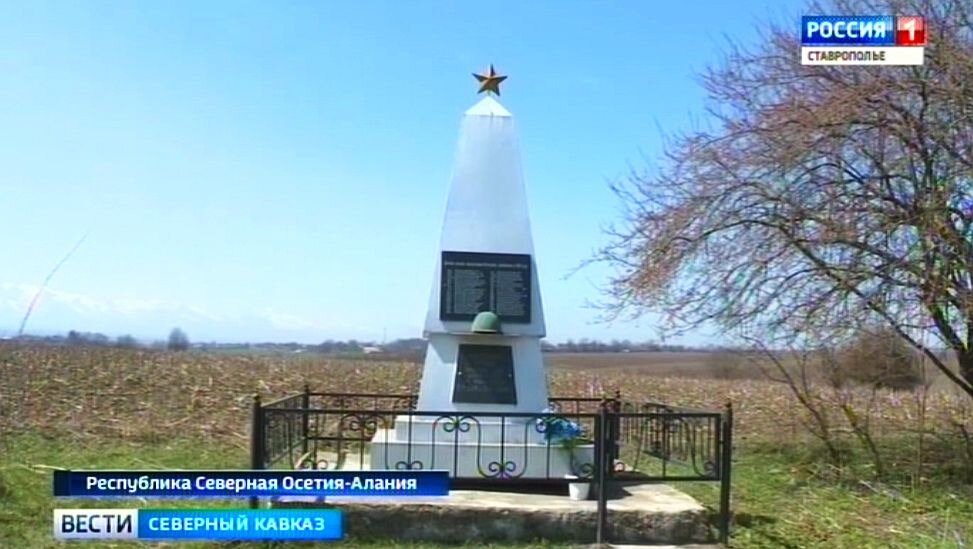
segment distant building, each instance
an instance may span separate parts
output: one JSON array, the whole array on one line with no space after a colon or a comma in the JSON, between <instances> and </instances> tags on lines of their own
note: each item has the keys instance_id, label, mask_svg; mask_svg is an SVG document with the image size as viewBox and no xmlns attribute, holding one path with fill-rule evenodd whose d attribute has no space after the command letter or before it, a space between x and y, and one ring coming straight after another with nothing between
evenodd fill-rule
<instances>
[{"instance_id":1,"label":"distant building","mask_svg":"<svg viewBox=\"0 0 973 549\"><path fill-rule=\"evenodd\" d=\"M383 352L383 348L376 346L364 346L361 351L365 354L374 354Z\"/></svg>"}]
</instances>

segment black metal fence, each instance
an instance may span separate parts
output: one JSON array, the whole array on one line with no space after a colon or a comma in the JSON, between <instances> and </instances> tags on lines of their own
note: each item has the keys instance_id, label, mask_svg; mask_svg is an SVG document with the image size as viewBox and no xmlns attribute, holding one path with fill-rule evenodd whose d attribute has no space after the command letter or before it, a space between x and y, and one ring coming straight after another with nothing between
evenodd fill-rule
<instances>
[{"instance_id":1,"label":"black metal fence","mask_svg":"<svg viewBox=\"0 0 973 549\"><path fill-rule=\"evenodd\" d=\"M345 470L382 469L446 469L456 484L466 486L532 484L558 485L587 480L592 483L598 502L597 541L605 539L610 485L655 482L709 481L720 482L718 525L721 541L726 542L729 533L732 436L732 409L729 403L722 412L675 407L651 402L624 402L619 395L603 398L551 398L545 413L416 411L416 394L316 393L305 387L303 392L264 404L254 396L251 438L251 467L257 469L285 467ZM553 432L569 428L570 433Z\"/></svg>"}]
</instances>

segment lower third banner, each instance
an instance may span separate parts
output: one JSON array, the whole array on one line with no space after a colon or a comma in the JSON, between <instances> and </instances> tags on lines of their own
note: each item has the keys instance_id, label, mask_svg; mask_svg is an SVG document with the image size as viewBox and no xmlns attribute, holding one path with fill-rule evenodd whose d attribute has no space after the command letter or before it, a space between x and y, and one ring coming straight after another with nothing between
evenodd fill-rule
<instances>
[{"instance_id":1,"label":"lower third banner","mask_svg":"<svg viewBox=\"0 0 973 549\"><path fill-rule=\"evenodd\" d=\"M281 509L259 510L199 509L91 509L54 509L54 534L57 539L207 540L340 540L343 532L341 511L334 509Z\"/></svg>"}]
</instances>

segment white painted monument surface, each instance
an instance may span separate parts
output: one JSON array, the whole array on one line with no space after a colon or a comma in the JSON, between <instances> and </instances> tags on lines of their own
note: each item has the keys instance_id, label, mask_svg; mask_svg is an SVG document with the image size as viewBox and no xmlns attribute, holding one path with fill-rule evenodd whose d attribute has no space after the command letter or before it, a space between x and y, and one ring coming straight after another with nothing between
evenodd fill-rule
<instances>
[{"instance_id":1,"label":"white painted monument surface","mask_svg":"<svg viewBox=\"0 0 973 549\"><path fill-rule=\"evenodd\" d=\"M483 411L540 412L548 406L546 381L539 340L546 334L526 197L513 116L497 101L488 95L465 113L462 122L454 169L447 204L424 331L429 343L420 389L418 409L436 411L469 410ZM531 276L529 281L530 317L529 322L512 322L499 311L503 336L469 335L472 320L442 320L441 313L443 285L442 252L468 252L494 254L520 254L529 256ZM514 356L514 379L517 397L516 405L453 402L457 347L461 343L512 345Z\"/></svg>"},{"instance_id":2,"label":"white painted monument surface","mask_svg":"<svg viewBox=\"0 0 973 549\"><path fill-rule=\"evenodd\" d=\"M424 330L428 343L416 410L426 412L460 413L446 416L399 416L393 429L379 429L372 441L371 468L421 467L453 470L457 476L494 475L493 467L507 468L504 474L524 478L559 477L571 472L567 452L555 445L550 448L534 418L508 418L502 430L500 417L477 416L475 412L542 413L548 408L547 383L540 342L546 331L515 125L511 113L489 94L463 115ZM500 318L500 333L474 333L473 319L486 310ZM454 418L467 413L476 420L464 420L457 430ZM590 461L590 448L576 450L587 454L581 461Z\"/></svg>"}]
</instances>

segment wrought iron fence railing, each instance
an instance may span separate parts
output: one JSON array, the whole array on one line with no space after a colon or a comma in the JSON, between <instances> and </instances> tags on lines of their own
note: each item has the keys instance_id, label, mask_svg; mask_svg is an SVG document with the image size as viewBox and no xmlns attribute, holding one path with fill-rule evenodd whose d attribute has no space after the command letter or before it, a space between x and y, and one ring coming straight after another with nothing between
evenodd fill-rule
<instances>
[{"instance_id":1,"label":"wrought iron fence railing","mask_svg":"<svg viewBox=\"0 0 973 549\"><path fill-rule=\"evenodd\" d=\"M602 540L607 519L609 484L698 481L720 482L718 519L719 539L725 543L729 533L732 442L732 409L729 404L721 411L691 409L650 402L626 402L617 395L603 398L579 397L553 397L544 413L416 411L416 394L320 393L305 387L303 392L265 403L255 396L252 411L251 466L256 469L283 467L353 470L372 469L448 469L455 482L466 485L508 485L522 483L555 485L588 480L593 484L598 500L598 539ZM576 427L575 442L568 447L547 432L552 422L568 421ZM562 474L567 467L575 479Z\"/></svg>"}]
</instances>

